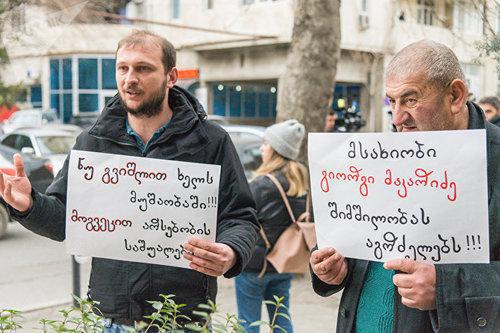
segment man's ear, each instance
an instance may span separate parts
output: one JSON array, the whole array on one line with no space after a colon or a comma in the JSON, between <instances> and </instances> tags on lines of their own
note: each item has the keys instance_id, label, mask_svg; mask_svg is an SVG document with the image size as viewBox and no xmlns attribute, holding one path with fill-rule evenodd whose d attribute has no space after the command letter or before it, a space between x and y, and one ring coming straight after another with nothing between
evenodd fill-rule
<instances>
[{"instance_id":1,"label":"man's ear","mask_svg":"<svg viewBox=\"0 0 500 333\"><path fill-rule=\"evenodd\" d=\"M453 114L457 114L462 111L467 101L468 95L468 89L464 82L459 79L455 79L450 83L451 103L451 110Z\"/></svg>"},{"instance_id":2,"label":"man's ear","mask_svg":"<svg viewBox=\"0 0 500 333\"><path fill-rule=\"evenodd\" d=\"M176 67L173 67L169 72L167 75L167 86L170 90L174 86L178 78L178 71Z\"/></svg>"}]
</instances>

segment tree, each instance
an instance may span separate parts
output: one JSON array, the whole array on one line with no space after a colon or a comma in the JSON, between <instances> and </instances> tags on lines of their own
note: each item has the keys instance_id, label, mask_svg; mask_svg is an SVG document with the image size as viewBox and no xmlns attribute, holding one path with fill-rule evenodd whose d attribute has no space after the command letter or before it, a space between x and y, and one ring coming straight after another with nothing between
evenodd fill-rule
<instances>
[{"instance_id":1,"label":"tree","mask_svg":"<svg viewBox=\"0 0 500 333\"><path fill-rule=\"evenodd\" d=\"M8 107L8 108L12 107L16 100L21 96L25 95L25 90L22 85L16 85L8 86L3 84L0 70L0 106L4 105ZM0 3L0 41L2 40L3 32L8 20L3 19L7 13L16 8L22 4L22 0L2 0ZM9 59L6 47L5 47L3 41L0 45L0 69L4 66L9 63Z\"/></svg>"},{"instance_id":2,"label":"tree","mask_svg":"<svg viewBox=\"0 0 500 333\"><path fill-rule=\"evenodd\" d=\"M340 54L341 29L340 24L340 0L297 0L294 12L294 24L290 48L287 59L286 71L279 81L280 85L277 110L277 121L295 118L305 125L307 132L322 131L324 124L325 117L329 109L329 101L335 81L336 69ZM307 161L307 137L302 146L300 160Z\"/></svg>"},{"instance_id":3,"label":"tree","mask_svg":"<svg viewBox=\"0 0 500 333\"><path fill-rule=\"evenodd\" d=\"M497 28L491 23L498 19L500 2L497 0L488 1L472 0L473 7L480 13L483 24L483 32L484 36L482 40L476 43L476 47L480 53L480 57L490 57L496 62L497 68L500 72L500 37L497 33Z\"/></svg>"}]
</instances>

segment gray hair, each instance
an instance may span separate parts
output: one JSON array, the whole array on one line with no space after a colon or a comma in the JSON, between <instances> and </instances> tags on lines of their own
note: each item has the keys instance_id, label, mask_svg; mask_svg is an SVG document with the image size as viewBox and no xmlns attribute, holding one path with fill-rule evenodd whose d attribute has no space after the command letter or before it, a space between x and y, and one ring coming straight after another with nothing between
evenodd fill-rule
<instances>
[{"instance_id":1,"label":"gray hair","mask_svg":"<svg viewBox=\"0 0 500 333\"><path fill-rule=\"evenodd\" d=\"M423 74L427 82L438 88L444 88L454 80L459 79L465 83L465 77L458 59L452 50L443 44L428 40L421 40L405 47L396 54L389 64L386 71L386 79L393 77L399 78L403 78L418 74Z\"/></svg>"}]
</instances>

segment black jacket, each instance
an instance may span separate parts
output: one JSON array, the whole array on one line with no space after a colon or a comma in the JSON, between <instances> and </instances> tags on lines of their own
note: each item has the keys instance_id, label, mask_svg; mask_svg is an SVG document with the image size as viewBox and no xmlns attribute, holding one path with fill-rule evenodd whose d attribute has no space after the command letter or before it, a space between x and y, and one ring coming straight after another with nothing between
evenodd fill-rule
<instances>
[{"instance_id":1,"label":"black jacket","mask_svg":"<svg viewBox=\"0 0 500 333\"><path fill-rule=\"evenodd\" d=\"M266 176L259 176L250 183L250 188L255 199L257 210L257 217L259 222L262 226L267 237L272 246L276 243L277 239L292 222L278 189L272 181ZM259 237L253 254L245 270L251 272L261 272L265 260L266 248L263 239ZM306 196L296 197L287 196L295 216L297 218L305 211L306 203ZM278 180L287 193L289 185L285 176L280 171L273 174ZM266 272L276 272L276 270L272 265L268 263Z\"/></svg>"},{"instance_id":2,"label":"black jacket","mask_svg":"<svg viewBox=\"0 0 500 333\"><path fill-rule=\"evenodd\" d=\"M494 117L490 122L495 125L500 127L500 115L498 115Z\"/></svg>"},{"instance_id":3,"label":"black jacket","mask_svg":"<svg viewBox=\"0 0 500 333\"><path fill-rule=\"evenodd\" d=\"M255 204L252 197L240 162L229 136L222 128L206 120L206 115L198 101L186 91L175 86L169 93L169 103L173 111L173 116L167 130L143 154L137 146L134 138L127 134L125 125L126 115L118 96L111 100L103 111L95 125L78 137L74 149L171 160L221 165L216 241L229 245L236 252L237 260L236 265L226 273L225 277L232 277L240 273L251 256L258 233L258 226L255 214ZM153 311L146 301L159 299L159 294L176 294L176 303L187 303L184 313L190 315L194 307L210 299L215 301L217 289L216 279L189 269L134 262L97 258L93 258L89 289L90 299L100 302L99 307L105 317L139 319ZM60 241L65 240L65 209L69 155L63 168L45 194L33 192L33 207L24 217L10 210L24 226L38 234Z\"/></svg>"},{"instance_id":4,"label":"black jacket","mask_svg":"<svg viewBox=\"0 0 500 333\"><path fill-rule=\"evenodd\" d=\"M469 110L469 129L486 129L487 151L488 195L490 264L446 264L436 265L436 297L437 309L432 311L422 311L404 306L401 301L400 295L395 291L393 332L412 332L416 333L427 332L498 332L500 328L500 212L500 132L499 128L485 121L484 114L477 105L469 102L467 106ZM323 282L311 271L313 278L313 288L320 296L328 296L344 289L339 309L337 324L337 332L354 332L357 308L367 271L369 262L365 260L348 259L348 275L340 286L329 285Z\"/></svg>"}]
</instances>

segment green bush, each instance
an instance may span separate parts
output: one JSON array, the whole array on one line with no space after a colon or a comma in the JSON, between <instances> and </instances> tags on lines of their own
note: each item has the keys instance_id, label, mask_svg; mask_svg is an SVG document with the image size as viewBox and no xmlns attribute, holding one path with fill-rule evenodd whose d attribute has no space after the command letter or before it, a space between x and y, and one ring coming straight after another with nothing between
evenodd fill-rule
<instances>
[{"instance_id":1,"label":"green bush","mask_svg":"<svg viewBox=\"0 0 500 333\"><path fill-rule=\"evenodd\" d=\"M202 318L201 323L193 321L188 317L180 313L185 304L176 304L173 299L174 295L166 295L160 294L161 300L149 302L156 311L150 315L145 316L146 321L136 322L136 327L129 329L131 333L140 332L149 333L154 328L161 333L174 332L184 330L205 333L241 333L245 332L240 319L234 314L222 314L218 312L217 305L211 301L206 304L200 304L197 311L193 311L193 315ZM38 330L45 333L51 332L62 333L96 333L104 331L104 319L98 308L98 302L78 298L74 296L79 306L58 311L62 316L62 320L43 319L39 321L40 326ZM5 309L0 309L0 333L13 333L22 328L21 323L23 319L20 311ZM274 301L265 301L264 303L275 307L273 318L268 322L262 320L252 323L251 326L263 326L268 328L270 332L279 331L287 333L284 329L275 324L277 317L281 316L291 319L285 314L278 311L286 306L282 303L283 297L274 296Z\"/></svg>"}]
</instances>

